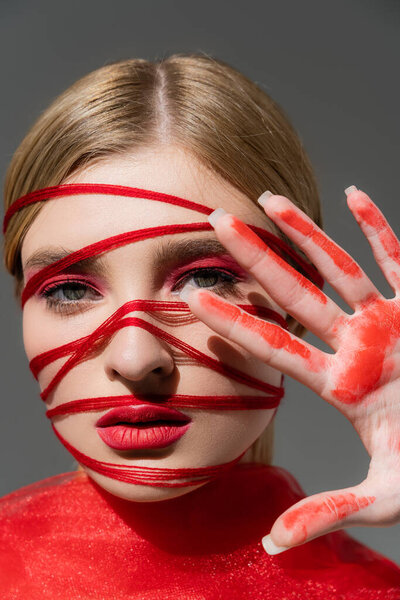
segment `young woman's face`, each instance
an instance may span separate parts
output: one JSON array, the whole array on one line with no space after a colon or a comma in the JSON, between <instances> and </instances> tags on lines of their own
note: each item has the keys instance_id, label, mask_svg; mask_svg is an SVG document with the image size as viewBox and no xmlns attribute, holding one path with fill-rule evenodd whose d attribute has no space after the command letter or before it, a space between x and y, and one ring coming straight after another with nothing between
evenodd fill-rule
<instances>
[{"instance_id":1,"label":"young woman's face","mask_svg":"<svg viewBox=\"0 0 400 600\"><path fill-rule=\"evenodd\" d=\"M39 354L89 334L125 303L135 299L166 301L181 301L175 294L187 284L211 289L237 304L258 303L284 314L266 295L258 283L240 268L227 253L209 245L207 241L216 240L214 231L175 234L144 240L109 251L78 272L71 267L67 273L76 275L74 284L57 276L57 288L45 283L26 304L23 312L24 342L29 360ZM264 395L256 390L222 375L190 359L183 353L144 329L136 327L126 327L117 331L100 352L77 365L62 379L46 403L49 409L74 399L129 394L145 394L148 402L157 394L224 395ZM190 423L183 436L165 446L124 450L112 448L100 437L96 423L109 409L54 417L54 422L61 435L78 450L96 460L124 465L164 468L192 468L229 462L247 449L259 436L272 419L274 411L265 409L231 410L179 409ZM59 253L72 252L93 242L124 232L162 225L205 221L205 215L177 206L151 200L99 195L88 195L56 199L46 203L27 233L22 250L25 282ZM169 146L147 150L130 156L109 158L70 177L68 183L106 183L149 189L183 197L213 208L222 207L248 223L268 228L268 224L260 209L234 188L207 170L190 155L177 148ZM157 321L158 312L134 314L151 322L204 353L275 386L280 385L280 373L251 356L240 347L221 338L200 321L192 320L174 324ZM175 497L199 487L167 488L124 483L83 468L103 488L120 497L136 501L154 501ZM39 375L40 389L45 388L66 359L62 358L44 368Z\"/></svg>"}]
</instances>

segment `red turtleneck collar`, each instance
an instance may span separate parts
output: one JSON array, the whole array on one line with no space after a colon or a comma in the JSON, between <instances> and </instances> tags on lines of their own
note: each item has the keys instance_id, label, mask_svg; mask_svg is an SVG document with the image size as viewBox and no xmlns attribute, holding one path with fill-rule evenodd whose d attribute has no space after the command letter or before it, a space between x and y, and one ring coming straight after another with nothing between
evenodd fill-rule
<instances>
[{"instance_id":1,"label":"red turtleneck collar","mask_svg":"<svg viewBox=\"0 0 400 600\"><path fill-rule=\"evenodd\" d=\"M276 556L267 555L261 545L261 538L268 533L277 516L305 495L294 479L284 468L254 464L239 464L219 479L181 497L161 502L137 503L120 499L103 490L82 472L73 472L52 477L12 493L0 500L0 599L5 600L129 600L226 600L242 599L261 600L315 600L346 599L359 600L400 600L400 570L393 563L357 542L343 532L336 532Z\"/></svg>"}]
</instances>

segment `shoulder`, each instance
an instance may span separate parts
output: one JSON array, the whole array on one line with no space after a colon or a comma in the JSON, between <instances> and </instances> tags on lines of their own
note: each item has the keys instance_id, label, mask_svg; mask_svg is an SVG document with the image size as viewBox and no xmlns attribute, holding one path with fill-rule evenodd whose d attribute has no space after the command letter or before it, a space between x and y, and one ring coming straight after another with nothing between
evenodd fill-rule
<instances>
[{"instance_id":1,"label":"shoulder","mask_svg":"<svg viewBox=\"0 0 400 600\"><path fill-rule=\"evenodd\" d=\"M27 485L20 488L0 498L0 513L15 503L26 501L47 493L76 481L80 479L82 476L86 477L86 475L79 471L73 471L55 475Z\"/></svg>"},{"instance_id":2,"label":"shoulder","mask_svg":"<svg viewBox=\"0 0 400 600\"><path fill-rule=\"evenodd\" d=\"M16 581L24 582L27 578L26 561L26 555L38 560L38 553L45 539L49 537L54 527L59 521L61 514L65 514L66 498L71 496L70 492L77 486L82 486L85 482L86 475L78 472L69 472L47 478L16 490L0 499L0 591L9 590L9 584L12 588Z\"/></svg>"},{"instance_id":3,"label":"shoulder","mask_svg":"<svg viewBox=\"0 0 400 600\"><path fill-rule=\"evenodd\" d=\"M47 478L29 484L0 497L0 510L9 503L20 498L36 495L37 493L51 488L58 487L68 482L75 480L80 473L79 471L72 471L51 476Z\"/></svg>"},{"instance_id":4,"label":"shoulder","mask_svg":"<svg viewBox=\"0 0 400 600\"><path fill-rule=\"evenodd\" d=\"M70 494L72 489L85 483L87 479L86 474L75 471L52 476L23 487L8 494L0 498L0 540L9 526L13 527L15 536L15 527L19 521L30 521L36 518L40 515L50 514L57 510L57 504L63 500L65 494Z\"/></svg>"}]
</instances>

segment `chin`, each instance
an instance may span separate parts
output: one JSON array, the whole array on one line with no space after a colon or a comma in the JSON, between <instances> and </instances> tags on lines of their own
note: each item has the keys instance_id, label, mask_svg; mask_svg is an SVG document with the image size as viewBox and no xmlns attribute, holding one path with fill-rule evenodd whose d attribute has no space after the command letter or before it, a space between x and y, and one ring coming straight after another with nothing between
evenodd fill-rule
<instances>
[{"instance_id":1,"label":"chin","mask_svg":"<svg viewBox=\"0 0 400 600\"><path fill-rule=\"evenodd\" d=\"M96 484L106 491L115 496L128 501L137 502L156 502L176 498L202 487L205 483L195 485L173 488L150 486L135 484L129 484L115 480L100 474L88 468L83 466L85 472Z\"/></svg>"}]
</instances>

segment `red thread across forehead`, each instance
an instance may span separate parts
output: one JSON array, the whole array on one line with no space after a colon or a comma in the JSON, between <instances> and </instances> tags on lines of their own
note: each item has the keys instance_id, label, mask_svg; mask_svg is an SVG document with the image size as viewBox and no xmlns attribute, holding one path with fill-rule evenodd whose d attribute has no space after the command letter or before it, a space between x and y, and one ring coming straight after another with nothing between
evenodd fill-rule
<instances>
[{"instance_id":1,"label":"red thread across forehead","mask_svg":"<svg viewBox=\"0 0 400 600\"><path fill-rule=\"evenodd\" d=\"M70 370L96 353L101 352L117 332L126 327L138 327L144 329L197 362L231 379L263 393L259 395L200 396L179 394L142 396L132 394L73 399L47 411L46 416L53 421L57 416L93 411L98 411L117 406L142 405L161 405L199 409L232 410L270 409L277 407L284 392L282 385L277 387L262 381L236 368L207 355L146 320L131 315L137 311L153 314L168 315L177 322L179 315L193 316L184 302L163 302L141 299L134 299L124 304L89 335L45 352L33 358L29 365L36 379L43 368L55 361L65 357L64 362L40 396L44 401L49 400L60 382ZM62 437L53 422L52 426L56 435L67 449L79 462L95 472L126 483L164 487L178 487L194 485L207 482L220 475L241 459L244 453L228 463L203 467L173 469L169 468L139 467L134 465L102 462L85 455ZM22 307L34 295L46 280L75 263L125 245L160 236L195 231L209 231L213 229L207 221L185 224L171 224L122 233L89 245L42 269L29 280L22 293ZM123 186L99 184L68 184L35 191L15 201L5 215L3 227L4 232L16 212L34 203L67 196L87 194L101 194L136 198L165 202L208 215L214 210L201 204L163 193ZM317 270L300 256L281 239L270 232L249 224L251 229L273 248L275 252L292 262L318 286L322 287L323 281ZM253 315L274 321L282 327L287 328L286 322L277 312L262 306L244 304L238 306Z\"/></svg>"}]
</instances>

